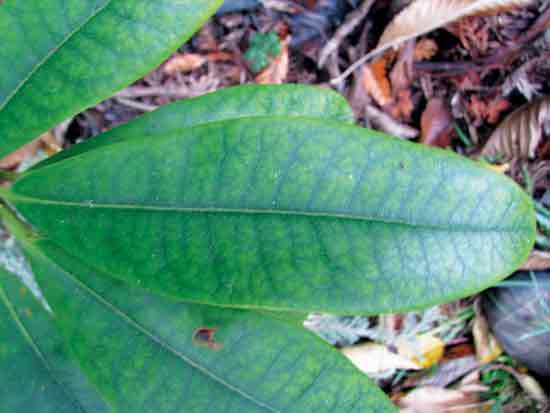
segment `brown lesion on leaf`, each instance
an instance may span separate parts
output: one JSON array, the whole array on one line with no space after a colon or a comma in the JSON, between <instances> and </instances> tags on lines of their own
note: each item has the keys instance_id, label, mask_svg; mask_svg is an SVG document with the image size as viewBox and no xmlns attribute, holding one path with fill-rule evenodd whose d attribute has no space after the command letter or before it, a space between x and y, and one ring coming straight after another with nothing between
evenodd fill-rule
<instances>
[{"instance_id":1,"label":"brown lesion on leaf","mask_svg":"<svg viewBox=\"0 0 550 413\"><path fill-rule=\"evenodd\" d=\"M224 346L220 343L216 342L215 337L215 333L217 332L217 328L205 327L199 327L194 331L193 336L193 340L194 344L207 347L213 350L219 350Z\"/></svg>"}]
</instances>

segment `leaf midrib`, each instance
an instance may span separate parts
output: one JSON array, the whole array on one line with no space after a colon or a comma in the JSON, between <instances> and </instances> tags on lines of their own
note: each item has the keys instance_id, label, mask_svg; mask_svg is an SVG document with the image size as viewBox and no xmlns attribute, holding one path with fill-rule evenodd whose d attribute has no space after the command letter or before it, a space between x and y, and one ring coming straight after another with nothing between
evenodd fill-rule
<instances>
[{"instance_id":1,"label":"leaf midrib","mask_svg":"<svg viewBox=\"0 0 550 413\"><path fill-rule=\"evenodd\" d=\"M22 195L9 191L0 191L1 195L16 205L18 201L22 203L92 209L102 209L178 213L194 214L209 213L243 215L274 215L348 220L372 222L393 225L398 225L420 229L439 231L480 233L497 232L509 233L507 232L529 231L530 227L486 227L461 224L455 224L447 226L417 222L409 222L395 218L379 217L372 215L361 215L332 212L324 212L283 209L274 209L211 207L184 207L130 204L123 204L97 203L93 200L85 201L65 201L45 199Z\"/></svg>"},{"instance_id":2,"label":"leaf midrib","mask_svg":"<svg viewBox=\"0 0 550 413\"><path fill-rule=\"evenodd\" d=\"M273 413L282 413L281 411L268 405L234 385L229 383L197 362L173 347L142 325L136 321L117 306L106 299L93 289L72 274L61 267L56 263L41 253L36 245L29 245L35 252L35 254L39 254L53 265L79 288L92 297L99 303L109 309L127 324L136 329L141 333L159 345L166 351L174 355L185 363L199 371L211 379L255 404L261 408ZM64 249L63 252L70 255Z\"/></svg>"},{"instance_id":3,"label":"leaf midrib","mask_svg":"<svg viewBox=\"0 0 550 413\"><path fill-rule=\"evenodd\" d=\"M80 411L85 412L84 408L78 399L57 377L42 351L40 349L38 345L33 338L16 312L13 304L9 299L1 285L0 288L0 300L4 305L20 333L23 337L42 364L49 375L52 379L73 402L78 407Z\"/></svg>"},{"instance_id":4,"label":"leaf midrib","mask_svg":"<svg viewBox=\"0 0 550 413\"><path fill-rule=\"evenodd\" d=\"M53 55L61 49L72 37L79 32L93 19L106 9L112 2L112 0L107 0L105 4L94 11L89 17L84 20L65 36L60 43L52 48L41 60L36 63L32 69L17 85L11 93L7 95L4 101L0 103L0 112L4 109L14 97L39 69L47 63Z\"/></svg>"}]
</instances>

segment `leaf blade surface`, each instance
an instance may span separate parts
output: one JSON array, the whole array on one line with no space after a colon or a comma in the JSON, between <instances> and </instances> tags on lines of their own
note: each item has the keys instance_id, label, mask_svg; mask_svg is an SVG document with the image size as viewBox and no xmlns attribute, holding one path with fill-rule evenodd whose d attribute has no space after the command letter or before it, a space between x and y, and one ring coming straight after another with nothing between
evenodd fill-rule
<instances>
[{"instance_id":1,"label":"leaf blade surface","mask_svg":"<svg viewBox=\"0 0 550 413\"><path fill-rule=\"evenodd\" d=\"M56 332L56 328L51 316L35 299L30 291L17 281L13 276L0 269L0 371L0 392L1 402L0 411L5 412L67 413L80 412L97 413L111 411L99 397L80 371L78 365L66 350L61 338Z\"/></svg>"},{"instance_id":2,"label":"leaf blade surface","mask_svg":"<svg viewBox=\"0 0 550 413\"><path fill-rule=\"evenodd\" d=\"M201 413L213 408L226 412L309 412L313 409L320 412L391 412L395 410L385 395L336 351L295 323L288 323L260 313L178 303L97 275L91 269L52 244L40 246L43 253L28 249L30 260L46 298L58 315L56 319L62 333L90 379L118 411L159 412L181 411Z\"/></svg>"},{"instance_id":3,"label":"leaf blade surface","mask_svg":"<svg viewBox=\"0 0 550 413\"><path fill-rule=\"evenodd\" d=\"M157 139L154 146L144 139L113 145L27 173L13 185L9 200L37 231L81 259L111 276L157 292L196 302L237 307L344 313L378 313L417 308L474 293L512 272L526 257L534 242L534 212L528 197L511 181L480 165L444 151L414 145L359 128L312 119L264 119L258 118L208 124Z\"/></svg>"},{"instance_id":4,"label":"leaf blade surface","mask_svg":"<svg viewBox=\"0 0 550 413\"><path fill-rule=\"evenodd\" d=\"M198 1L187 0L152 2L141 0L95 0L91 1L33 0L22 2L8 0L0 9L0 29L4 36L0 59L3 76L0 82L0 130L2 134L1 156L7 154L68 117L106 98L150 71L193 34L196 29L213 13L222 0Z\"/></svg>"}]
</instances>

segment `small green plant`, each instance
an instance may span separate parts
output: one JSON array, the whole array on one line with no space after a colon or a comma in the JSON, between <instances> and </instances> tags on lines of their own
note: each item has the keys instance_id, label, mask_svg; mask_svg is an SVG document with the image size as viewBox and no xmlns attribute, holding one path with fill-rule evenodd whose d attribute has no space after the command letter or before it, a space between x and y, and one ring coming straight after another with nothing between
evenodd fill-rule
<instances>
[{"instance_id":1,"label":"small green plant","mask_svg":"<svg viewBox=\"0 0 550 413\"><path fill-rule=\"evenodd\" d=\"M246 59L250 65L251 70L255 73L259 72L269 65L269 59L278 56L281 51L281 43L278 35L274 30L267 33L255 33L251 36L250 45L245 54Z\"/></svg>"},{"instance_id":2,"label":"small green plant","mask_svg":"<svg viewBox=\"0 0 550 413\"><path fill-rule=\"evenodd\" d=\"M341 413L395 411L387 396L335 350L302 327L306 313L365 314L411 310L462 297L486 288L512 272L526 257L534 242L535 215L529 198L511 180L457 155L406 142L352 125L353 115L346 101L333 91L294 85L278 86L242 86L171 104L60 153L12 179L11 185L0 189L0 215L4 224L20 243L49 307L46 312L10 274L0 273L0 412L296 412ZM151 70L191 35L222 1L124 0L6 0L0 8L0 27L5 38L0 53L0 156L8 153L64 119L105 98Z\"/></svg>"}]
</instances>

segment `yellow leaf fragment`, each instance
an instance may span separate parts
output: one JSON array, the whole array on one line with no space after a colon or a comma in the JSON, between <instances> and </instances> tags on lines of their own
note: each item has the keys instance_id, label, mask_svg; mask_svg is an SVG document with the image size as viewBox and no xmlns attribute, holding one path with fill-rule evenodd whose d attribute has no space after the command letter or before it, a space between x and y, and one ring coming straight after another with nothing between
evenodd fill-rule
<instances>
[{"instance_id":1,"label":"yellow leaf fragment","mask_svg":"<svg viewBox=\"0 0 550 413\"><path fill-rule=\"evenodd\" d=\"M488 164L487 167L491 170L498 173L504 174L510 169L510 165L509 163L505 163L500 165L492 164Z\"/></svg>"},{"instance_id":2,"label":"yellow leaf fragment","mask_svg":"<svg viewBox=\"0 0 550 413\"><path fill-rule=\"evenodd\" d=\"M502 348L494 336L490 333L487 321L481 314L477 314L473 326L473 335L477 358L480 363L485 364L492 362L500 356L503 352Z\"/></svg>"},{"instance_id":3,"label":"yellow leaf fragment","mask_svg":"<svg viewBox=\"0 0 550 413\"><path fill-rule=\"evenodd\" d=\"M429 334L417 335L413 340L400 340L397 344L398 353L402 356L410 360L416 364L422 369L429 368L437 364L442 358L444 354L445 344L441 339Z\"/></svg>"}]
</instances>

